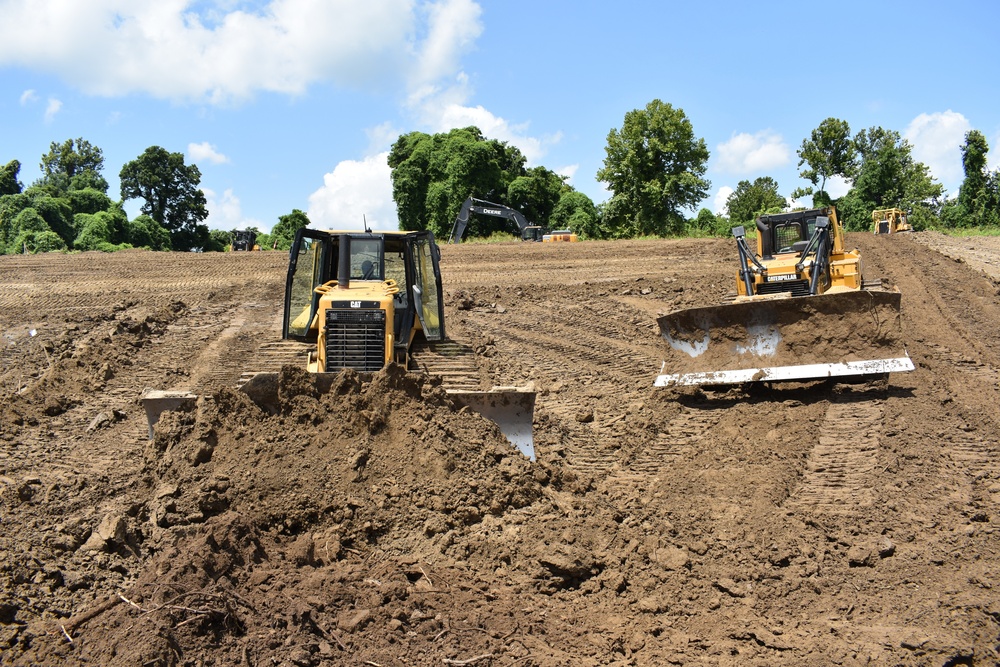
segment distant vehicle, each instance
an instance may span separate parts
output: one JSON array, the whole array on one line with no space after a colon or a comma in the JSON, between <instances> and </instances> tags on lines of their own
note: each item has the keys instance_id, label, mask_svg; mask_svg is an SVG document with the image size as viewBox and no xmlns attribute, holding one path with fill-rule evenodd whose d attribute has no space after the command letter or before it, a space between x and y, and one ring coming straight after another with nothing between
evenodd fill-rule
<instances>
[{"instance_id":1,"label":"distant vehicle","mask_svg":"<svg viewBox=\"0 0 1000 667\"><path fill-rule=\"evenodd\" d=\"M260 251L260 246L256 244L257 233L251 230L235 230L232 234L232 242L230 246L230 251Z\"/></svg>"},{"instance_id":2,"label":"distant vehicle","mask_svg":"<svg viewBox=\"0 0 1000 667\"><path fill-rule=\"evenodd\" d=\"M517 225L522 241L546 242L577 241L577 235L568 229L552 231L546 229L527 220L523 214L516 210L506 206L487 201L469 197L463 204L453 226L450 236L450 243L460 243L468 222L471 213L504 218L512 221Z\"/></svg>"},{"instance_id":3,"label":"distant vehicle","mask_svg":"<svg viewBox=\"0 0 1000 667\"><path fill-rule=\"evenodd\" d=\"M872 215L873 225L873 233L877 235L884 234L891 234L914 231L912 225L908 222L906 213L902 210L897 208L891 208L889 209L882 209L873 211Z\"/></svg>"}]
</instances>

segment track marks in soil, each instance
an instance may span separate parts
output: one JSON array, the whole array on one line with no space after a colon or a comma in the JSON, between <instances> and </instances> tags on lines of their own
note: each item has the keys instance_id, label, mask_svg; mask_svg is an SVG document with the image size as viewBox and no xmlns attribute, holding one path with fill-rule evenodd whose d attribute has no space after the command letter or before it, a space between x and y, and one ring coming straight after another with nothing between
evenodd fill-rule
<instances>
[{"instance_id":1,"label":"track marks in soil","mask_svg":"<svg viewBox=\"0 0 1000 667\"><path fill-rule=\"evenodd\" d=\"M795 511L852 514L862 508L870 507L875 499L870 483L878 461L878 449L883 418L885 414L884 401L877 399L858 399L836 400L829 407L819 430L820 436L808 456L802 483L786 502L786 507Z\"/></svg>"}]
</instances>

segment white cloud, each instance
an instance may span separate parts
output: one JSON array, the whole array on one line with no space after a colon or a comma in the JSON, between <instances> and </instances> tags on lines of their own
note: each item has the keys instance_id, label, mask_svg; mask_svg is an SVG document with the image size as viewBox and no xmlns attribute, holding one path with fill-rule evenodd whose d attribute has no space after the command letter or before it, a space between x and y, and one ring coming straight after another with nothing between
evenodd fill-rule
<instances>
[{"instance_id":1,"label":"white cloud","mask_svg":"<svg viewBox=\"0 0 1000 667\"><path fill-rule=\"evenodd\" d=\"M717 192L713 199L713 212L718 215L728 215L727 201L729 197L734 191L733 187L725 186L721 186Z\"/></svg>"},{"instance_id":2,"label":"white cloud","mask_svg":"<svg viewBox=\"0 0 1000 667\"><path fill-rule=\"evenodd\" d=\"M84 3L61 0L5 0L0 25L0 66L13 64L55 74L88 93L111 96L142 92L161 98L227 103L244 99L260 91L299 95L317 81L364 89L384 89L387 84L416 81L423 86L455 71L460 54L481 34L480 7L471 0L381 0L361 3L354 0L272 0L262 3L195 3L190 0L164 0L138 3L131 0L94 0Z\"/></svg>"},{"instance_id":3,"label":"white cloud","mask_svg":"<svg viewBox=\"0 0 1000 667\"><path fill-rule=\"evenodd\" d=\"M961 153L961 148L964 144L966 133L972 129L971 124L962 114L950 110L929 114L921 114L912 120L902 136L913 146L912 154L914 159L927 165L932 175L949 190L956 190L964 178Z\"/></svg>"},{"instance_id":4,"label":"white cloud","mask_svg":"<svg viewBox=\"0 0 1000 667\"><path fill-rule=\"evenodd\" d=\"M851 182L840 176L835 175L827 178L825 185L825 190L832 199L837 199L847 194L851 187Z\"/></svg>"},{"instance_id":5,"label":"white cloud","mask_svg":"<svg viewBox=\"0 0 1000 667\"><path fill-rule=\"evenodd\" d=\"M55 98L49 98L44 115L44 119L46 123L52 122L61 109L63 105L61 101Z\"/></svg>"},{"instance_id":6,"label":"white cloud","mask_svg":"<svg viewBox=\"0 0 1000 667\"><path fill-rule=\"evenodd\" d=\"M216 150L215 146L207 142L200 143L188 143L187 152L189 161L194 162L209 162L213 164L221 164L229 162L229 158L225 155L220 153Z\"/></svg>"},{"instance_id":7,"label":"white cloud","mask_svg":"<svg viewBox=\"0 0 1000 667\"><path fill-rule=\"evenodd\" d=\"M566 178L566 182L571 185L573 184L573 180L579 168L580 164L573 164L553 169L554 172Z\"/></svg>"},{"instance_id":8,"label":"white cloud","mask_svg":"<svg viewBox=\"0 0 1000 667\"><path fill-rule=\"evenodd\" d=\"M32 89L28 89L23 92L20 97L19 100L21 106L25 106L38 100L38 96L36 91Z\"/></svg>"},{"instance_id":9,"label":"white cloud","mask_svg":"<svg viewBox=\"0 0 1000 667\"><path fill-rule=\"evenodd\" d=\"M361 230L366 222L370 229L388 231L398 229L398 219L392 196L390 169L387 162L388 153L384 152L359 161L347 160L339 163L332 172L324 175L324 185L309 196L309 208L307 214L313 226L319 228Z\"/></svg>"},{"instance_id":10,"label":"white cloud","mask_svg":"<svg viewBox=\"0 0 1000 667\"><path fill-rule=\"evenodd\" d=\"M752 174L783 166L790 162L792 152L780 135L771 130L764 130L752 135L747 133L734 133L730 140L717 146L718 168L722 171L735 174Z\"/></svg>"},{"instance_id":11,"label":"white cloud","mask_svg":"<svg viewBox=\"0 0 1000 667\"><path fill-rule=\"evenodd\" d=\"M205 223L212 229L230 230L255 227L262 231L267 231L271 228L252 218L248 218L243 215L240 199L234 193L232 189L226 189L219 198L213 190L201 188L206 197L209 216Z\"/></svg>"}]
</instances>

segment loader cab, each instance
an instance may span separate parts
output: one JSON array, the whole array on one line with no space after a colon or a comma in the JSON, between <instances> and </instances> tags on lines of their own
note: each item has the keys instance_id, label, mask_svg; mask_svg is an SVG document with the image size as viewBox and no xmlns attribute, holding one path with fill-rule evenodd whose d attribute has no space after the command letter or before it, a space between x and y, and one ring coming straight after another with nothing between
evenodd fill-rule
<instances>
[{"instance_id":1,"label":"loader cab","mask_svg":"<svg viewBox=\"0 0 1000 667\"><path fill-rule=\"evenodd\" d=\"M394 340L407 347L414 332L419 329L429 341L442 340L445 336L438 248L431 232L401 232L367 233L327 231L302 228L297 233L291 248L286 284L282 330L282 338L312 343L317 343L322 318L318 314L320 299L317 289L333 280L344 289L344 303L356 310L392 308L393 314L385 319L392 322ZM382 306L374 298L367 298L367 293L384 292L384 282L392 280L399 288L392 296L391 306Z\"/></svg>"},{"instance_id":2,"label":"loader cab","mask_svg":"<svg viewBox=\"0 0 1000 667\"><path fill-rule=\"evenodd\" d=\"M835 214L831 208L814 209L781 214L759 216L756 221L758 236L758 254L765 259L771 259L776 255L793 253L800 254L807 246L817 227L817 221L826 218L831 221L829 224L831 235L839 241L838 227L835 223Z\"/></svg>"}]
</instances>

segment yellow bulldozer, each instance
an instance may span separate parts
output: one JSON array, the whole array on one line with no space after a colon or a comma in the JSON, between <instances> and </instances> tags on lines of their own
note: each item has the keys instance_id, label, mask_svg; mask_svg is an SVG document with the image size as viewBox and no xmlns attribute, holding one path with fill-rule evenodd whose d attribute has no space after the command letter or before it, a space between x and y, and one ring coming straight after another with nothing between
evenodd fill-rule
<instances>
[{"instance_id":1,"label":"yellow bulldozer","mask_svg":"<svg viewBox=\"0 0 1000 667\"><path fill-rule=\"evenodd\" d=\"M899 290L885 288L880 280L864 280L859 250L846 250L844 234L833 206L758 217L756 221L756 253L749 247L744 226L733 227L739 258L735 297L730 303L675 311L657 320L668 350L655 386L727 386L758 382L873 379L887 377L889 373L911 371L914 367L903 345Z\"/></svg>"},{"instance_id":2,"label":"yellow bulldozer","mask_svg":"<svg viewBox=\"0 0 1000 667\"><path fill-rule=\"evenodd\" d=\"M912 225L908 222L906 213L903 210L896 208L874 210L872 214L873 226L873 233L877 235L892 234L914 231Z\"/></svg>"},{"instance_id":3,"label":"yellow bulldozer","mask_svg":"<svg viewBox=\"0 0 1000 667\"><path fill-rule=\"evenodd\" d=\"M286 281L282 330L282 340L298 342L306 351L304 363L320 393L328 391L339 372L348 368L363 374L378 372L392 361L408 369L413 363L411 352L415 342L446 343L445 319L438 246L431 231L370 232L326 231L303 228L297 232L292 245ZM485 391L450 386L447 376L441 382L453 400L496 422L509 441L534 460L532 427L535 392L529 388L495 387ZM278 372L254 372L241 387L259 405L267 409L277 405Z\"/></svg>"}]
</instances>

